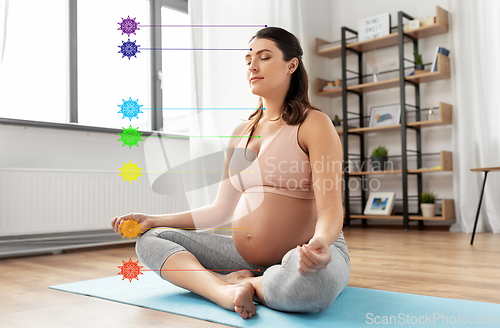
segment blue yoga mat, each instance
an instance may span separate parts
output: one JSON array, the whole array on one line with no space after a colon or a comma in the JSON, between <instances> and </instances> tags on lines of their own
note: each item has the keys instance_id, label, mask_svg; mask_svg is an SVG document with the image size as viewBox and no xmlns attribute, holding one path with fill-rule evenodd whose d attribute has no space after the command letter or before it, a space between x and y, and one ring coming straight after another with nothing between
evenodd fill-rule
<instances>
[{"instance_id":1,"label":"blue yoga mat","mask_svg":"<svg viewBox=\"0 0 500 328\"><path fill-rule=\"evenodd\" d=\"M461 300L351 287L347 287L328 309L315 313L290 313L273 310L256 303L257 314L249 319L243 319L236 313L221 308L211 301L185 289L176 286L162 279L155 273L146 271L136 280L123 280L121 275L106 278L56 285L48 288L81 294L172 313L238 327L284 327L288 328L299 327L328 327L343 328L383 326L399 326L442 327L474 325L478 327L500 327L500 304Z\"/></svg>"}]
</instances>

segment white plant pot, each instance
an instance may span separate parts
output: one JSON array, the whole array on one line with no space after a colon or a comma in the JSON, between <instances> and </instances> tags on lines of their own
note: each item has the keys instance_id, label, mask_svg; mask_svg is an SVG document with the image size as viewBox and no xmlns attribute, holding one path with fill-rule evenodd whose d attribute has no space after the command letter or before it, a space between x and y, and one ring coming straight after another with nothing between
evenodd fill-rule
<instances>
[{"instance_id":1,"label":"white plant pot","mask_svg":"<svg viewBox=\"0 0 500 328\"><path fill-rule=\"evenodd\" d=\"M422 216L425 217L433 217L435 216L436 208L436 204L434 203L424 203L420 205L421 207Z\"/></svg>"}]
</instances>

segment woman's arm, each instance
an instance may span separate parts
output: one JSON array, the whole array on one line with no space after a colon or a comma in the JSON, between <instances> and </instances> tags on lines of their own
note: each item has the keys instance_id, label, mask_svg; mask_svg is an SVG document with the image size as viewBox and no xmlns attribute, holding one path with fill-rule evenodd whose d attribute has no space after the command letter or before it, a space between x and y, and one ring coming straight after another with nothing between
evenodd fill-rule
<instances>
[{"instance_id":1,"label":"woman's arm","mask_svg":"<svg viewBox=\"0 0 500 328\"><path fill-rule=\"evenodd\" d=\"M314 236L322 238L328 245L332 244L339 236L343 226L342 187L342 162L343 154L341 141L330 119L326 114L315 111L311 111L309 120L304 121L303 126L300 130L304 132L304 143L307 148L309 153L313 180L314 191L317 207L318 216Z\"/></svg>"}]
</instances>

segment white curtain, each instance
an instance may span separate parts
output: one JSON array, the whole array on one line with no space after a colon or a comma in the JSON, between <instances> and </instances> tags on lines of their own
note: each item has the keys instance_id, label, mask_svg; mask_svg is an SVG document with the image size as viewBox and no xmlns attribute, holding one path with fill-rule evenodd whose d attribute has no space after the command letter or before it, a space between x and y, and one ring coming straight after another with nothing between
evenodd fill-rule
<instances>
[{"instance_id":1,"label":"white curtain","mask_svg":"<svg viewBox=\"0 0 500 328\"><path fill-rule=\"evenodd\" d=\"M483 167L500 167L500 93L500 61L500 0L449 0L450 30L452 38L452 89L454 94L453 119L453 178L455 209L457 222L450 227L450 231L472 232L483 181L484 173L471 172L470 168ZM476 231L480 232L491 231L495 233L500 232L500 172L490 172L487 179L482 206Z\"/></svg>"},{"instance_id":2,"label":"white curtain","mask_svg":"<svg viewBox=\"0 0 500 328\"><path fill-rule=\"evenodd\" d=\"M304 51L303 59L307 69L309 56L306 49L304 25L302 14L305 9L305 0L254 0L247 2L228 0L207 1L203 0L189 0L189 13L192 25L260 25L260 27L195 27L191 28L193 49L235 49L233 50L202 50L193 52L194 77L195 81L193 93L196 97L190 101L198 108L234 108L234 110L199 110L192 122L190 135L216 136L230 136L234 128L244 119L248 117L253 110L240 108L257 108L258 97L252 94L245 77L246 67L244 57L247 51L250 38L265 25L283 28L295 35L300 41ZM190 158L193 159L224 150L229 138L190 138ZM209 204L216 196L218 185L213 185L206 188L194 190L188 194L189 204L191 209Z\"/></svg>"},{"instance_id":3,"label":"white curtain","mask_svg":"<svg viewBox=\"0 0 500 328\"><path fill-rule=\"evenodd\" d=\"M9 0L0 0L0 69L2 64L6 45L7 37L7 24L8 14L9 4Z\"/></svg>"}]
</instances>

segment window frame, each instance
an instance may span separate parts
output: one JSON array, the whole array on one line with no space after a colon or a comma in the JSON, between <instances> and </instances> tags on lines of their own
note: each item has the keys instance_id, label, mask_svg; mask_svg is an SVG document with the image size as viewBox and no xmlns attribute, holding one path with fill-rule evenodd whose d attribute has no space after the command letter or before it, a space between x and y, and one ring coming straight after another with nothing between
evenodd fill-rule
<instances>
[{"instance_id":1,"label":"window frame","mask_svg":"<svg viewBox=\"0 0 500 328\"><path fill-rule=\"evenodd\" d=\"M77 0L67 0L67 7L68 14L67 19L68 32L67 36L68 44L67 50L68 62L68 70L67 74L68 86L68 103L67 114L69 118L69 123L60 123L18 119L6 118L0 117L0 124L60 129L76 131L99 132L115 134L122 131L122 129L83 125L78 124L78 58L77 19ZM150 71L151 87L151 91L150 95L152 108L163 108L162 97L161 82L158 77L158 72L160 72L162 67L161 52L151 51L151 66ZM150 0L150 25L161 25L161 8L166 7L183 12L188 13L188 0ZM149 136L154 133L158 133L168 135L177 135L160 131L163 126L163 116L161 110L153 110L151 113L151 131L141 131L145 136ZM161 28L150 28L150 37L152 48L161 48Z\"/></svg>"}]
</instances>

